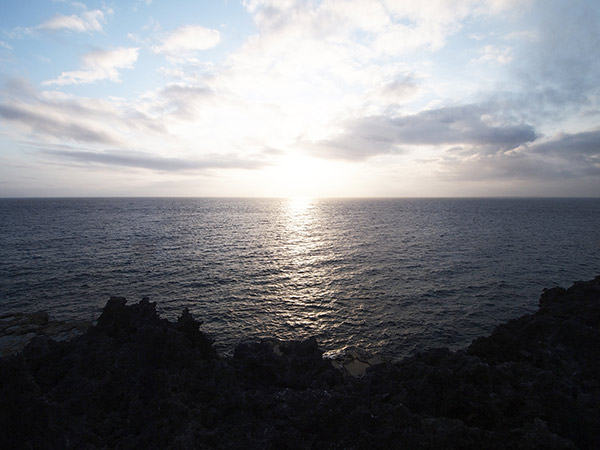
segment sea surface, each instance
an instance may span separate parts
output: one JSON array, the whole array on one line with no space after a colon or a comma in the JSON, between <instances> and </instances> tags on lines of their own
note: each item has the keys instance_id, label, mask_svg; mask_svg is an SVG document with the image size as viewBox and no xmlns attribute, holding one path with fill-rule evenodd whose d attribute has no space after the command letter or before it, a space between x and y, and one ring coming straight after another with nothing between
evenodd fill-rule
<instances>
[{"instance_id":1,"label":"sea surface","mask_svg":"<svg viewBox=\"0 0 600 450\"><path fill-rule=\"evenodd\" d=\"M505 320L535 311L542 289L600 275L600 199L308 199L96 198L92 199L0 199L0 314L44 309L57 319L96 319L110 295L124 296L133 303L145 296L156 302L162 317L176 318L186 306L203 323L202 328L214 338L219 351L227 355L241 339L265 337L293 339L315 336L322 348L331 354L353 347L398 358L429 347L461 348Z\"/></svg>"}]
</instances>

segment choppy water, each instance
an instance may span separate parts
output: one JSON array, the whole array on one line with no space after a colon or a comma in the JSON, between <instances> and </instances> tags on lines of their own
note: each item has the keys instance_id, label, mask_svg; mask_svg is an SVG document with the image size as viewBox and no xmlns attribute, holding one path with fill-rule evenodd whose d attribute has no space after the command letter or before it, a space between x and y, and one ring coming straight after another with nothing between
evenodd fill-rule
<instances>
[{"instance_id":1,"label":"choppy water","mask_svg":"<svg viewBox=\"0 0 600 450\"><path fill-rule=\"evenodd\" d=\"M185 306L204 321L203 329L213 335L220 350L226 353L240 338L252 336L273 336L285 339L316 336L323 348L332 352L351 345L400 357L430 346L464 347L475 337L489 333L496 324L536 309L541 289L600 275L600 199L389 199L381 200L191 199L0 199L0 313L46 308L54 318L95 318L110 295L122 295L134 302L148 295L165 317L176 317Z\"/></svg>"}]
</instances>

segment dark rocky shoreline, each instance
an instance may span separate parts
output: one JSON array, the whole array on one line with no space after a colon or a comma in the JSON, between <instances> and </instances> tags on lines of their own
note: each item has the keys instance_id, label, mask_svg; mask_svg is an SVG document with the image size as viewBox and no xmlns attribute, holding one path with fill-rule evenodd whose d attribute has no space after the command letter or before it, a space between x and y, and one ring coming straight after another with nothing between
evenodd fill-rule
<instances>
[{"instance_id":1,"label":"dark rocky shoreline","mask_svg":"<svg viewBox=\"0 0 600 450\"><path fill-rule=\"evenodd\" d=\"M372 365L363 377L353 377L324 359L315 339L289 342L269 341L240 343L231 359L217 356L211 341L186 310L175 323L158 317L154 304L147 300L128 306L123 298L111 298L94 327L67 341L58 341L37 335L21 353L0 360L0 449L194 449L198 448L291 449L365 449L382 448L432 449L447 448L525 449L600 449L600 276L591 281L574 283L573 287L544 290L538 312L501 324L490 336L475 340L468 349L456 352L445 349L428 350L401 361Z\"/></svg>"}]
</instances>

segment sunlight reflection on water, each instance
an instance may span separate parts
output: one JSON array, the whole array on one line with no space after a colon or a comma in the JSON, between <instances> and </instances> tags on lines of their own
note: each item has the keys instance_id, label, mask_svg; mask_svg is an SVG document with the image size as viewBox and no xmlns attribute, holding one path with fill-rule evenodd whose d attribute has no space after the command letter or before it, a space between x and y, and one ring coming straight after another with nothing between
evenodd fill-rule
<instances>
[{"instance_id":1,"label":"sunlight reflection on water","mask_svg":"<svg viewBox=\"0 0 600 450\"><path fill-rule=\"evenodd\" d=\"M95 319L110 295L120 295L135 303L148 294L164 317L175 319L185 306L203 322L202 328L215 338L218 351L230 352L240 339L266 337L300 339L315 336L324 350L333 351L349 346L388 351L398 358L426 346L464 347L475 337L490 332L493 325L535 309L541 289L558 284L565 286L578 279L588 279L599 273L600 223L600 200L566 199L391 199L349 200L296 198L286 199L60 199L0 200L0 312L46 309L57 319Z\"/></svg>"},{"instance_id":2,"label":"sunlight reflection on water","mask_svg":"<svg viewBox=\"0 0 600 450\"><path fill-rule=\"evenodd\" d=\"M281 211L286 233L284 240L284 251L283 260L285 261L290 282L285 287L281 295L287 304L277 312L280 317L290 328L299 330L310 331L314 334L322 333L328 325L326 321L322 319L326 312L327 306L323 303L329 301L330 293L324 289L325 281L329 275L323 268L319 268L318 260L324 256L325 244L323 235L319 231L325 224L321 223L317 200L309 197L295 197L287 200Z\"/></svg>"}]
</instances>

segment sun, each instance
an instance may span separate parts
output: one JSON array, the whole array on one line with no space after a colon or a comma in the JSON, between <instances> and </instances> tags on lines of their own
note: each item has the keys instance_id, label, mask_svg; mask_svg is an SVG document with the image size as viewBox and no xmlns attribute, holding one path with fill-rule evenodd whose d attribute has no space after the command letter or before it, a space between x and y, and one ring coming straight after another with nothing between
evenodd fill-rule
<instances>
[{"instance_id":1,"label":"sun","mask_svg":"<svg viewBox=\"0 0 600 450\"><path fill-rule=\"evenodd\" d=\"M322 159L299 154L286 155L274 169L273 180L273 185L277 192L277 196L298 200L298 203L306 203L311 199L322 197L332 196L337 190L343 189L344 181L340 175L339 166L335 166L330 162Z\"/></svg>"}]
</instances>

